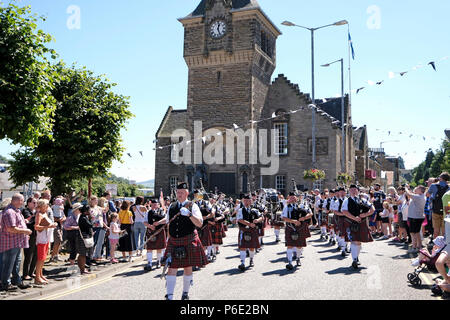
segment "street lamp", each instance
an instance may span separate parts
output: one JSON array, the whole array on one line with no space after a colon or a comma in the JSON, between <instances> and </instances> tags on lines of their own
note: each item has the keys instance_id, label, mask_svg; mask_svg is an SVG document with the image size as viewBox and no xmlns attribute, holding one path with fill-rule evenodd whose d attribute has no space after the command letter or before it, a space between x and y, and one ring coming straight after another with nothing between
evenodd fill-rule
<instances>
[{"instance_id":1,"label":"street lamp","mask_svg":"<svg viewBox=\"0 0 450 320\"><path fill-rule=\"evenodd\" d=\"M342 139L341 148L341 172L347 172L346 168L347 168L346 164L345 149L346 141L345 128L344 130L345 124L345 114L344 110L345 106L344 95L344 76L343 63L344 59L342 58L340 59L335 61L327 64L322 65L322 67L328 67L335 63L340 62L341 64L341 118Z\"/></svg>"},{"instance_id":2,"label":"street lamp","mask_svg":"<svg viewBox=\"0 0 450 320\"><path fill-rule=\"evenodd\" d=\"M290 27L297 27L309 30L311 33L311 53L312 75L312 100L315 105L315 92L314 69L315 71L314 64L314 32L320 29L331 26L338 26L347 25L349 21L343 20L331 24L315 28L310 28L298 25L290 21L286 21L282 22L282 25ZM312 165L314 169L316 166L316 131L316 119L315 114L316 110L312 107Z\"/></svg>"}]
</instances>

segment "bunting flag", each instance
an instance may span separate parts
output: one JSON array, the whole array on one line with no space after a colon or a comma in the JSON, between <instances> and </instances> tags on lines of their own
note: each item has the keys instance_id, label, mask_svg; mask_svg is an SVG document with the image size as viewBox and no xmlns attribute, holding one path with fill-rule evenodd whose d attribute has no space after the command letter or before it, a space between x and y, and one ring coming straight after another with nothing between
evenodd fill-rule
<instances>
[{"instance_id":1,"label":"bunting flag","mask_svg":"<svg viewBox=\"0 0 450 320\"><path fill-rule=\"evenodd\" d=\"M434 71L437 71L436 68L435 62L433 61L427 64L430 65L433 67Z\"/></svg>"},{"instance_id":2,"label":"bunting flag","mask_svg":"<svg viewBox=\"0 0 450 320\"><path fill-rule=\"evenodd\" d=\"M233 124L233 126L235 130L239 129L239 126L235 124Z\"/></svg>"},{"instance_id":3,"label":"bunting flag","mask_svg":"<svg viewBox=\"0 0 450 320\"><path fill-rule=\"evenodd\" d=\"M384 81L384 80L381 81L376 83L377 85L381 85Z\"/></svg>"},{"instance_id":4,"label":"bunting flag","mask_svg":"<svg viewBox=\"0 0 450 320\"><path fill-rule=\"evenodd\" d=\"M127 154L131 159L132 157L130 153L127 153Z\"/></svg>"},{"instance_id":5,"label":"bunting flag","mask_svg":"<svg viewBox=\"0 0 450 320\"><path fill-rule=\"evenodd\" d=\"M139 152L143 158L143 151L139 151Z\"/></svg>"},{"instance_id":6,"label":"bunting flag","mask_svg":"<svg viewBox=\"0 0 450 320\"><path fill-rule=\"evenodd\" d=\"M404 72L400 72L400 74L403 78L404 75L408 73L408 71Z\"/></svg>"},{"instance_id":7,"label":"bunting flag","mask_svg":"<svg viewBox=\"0 0 450 320\"><path fill-rule=\"evenodd\" d=\"M356 92L357 94L364 89L366 88L364 87L362 87L358 89L357 90Z\"/></svg>"}]
</instances>

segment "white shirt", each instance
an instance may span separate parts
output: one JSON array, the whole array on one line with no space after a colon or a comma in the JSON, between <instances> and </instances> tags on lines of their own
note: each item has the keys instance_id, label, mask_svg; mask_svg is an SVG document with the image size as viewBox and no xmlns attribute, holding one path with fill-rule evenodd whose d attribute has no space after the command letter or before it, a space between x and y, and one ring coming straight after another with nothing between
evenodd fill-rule
<instances>
[{"instance_id":1,"label":"white shirt","mask_svg":"<svg viewBox=\"0 0 450 320\"><path fill-rule=\"evenodd\" d=\"M244 220L243 217L242 209L244 208L240 208L238 211L237 215L237 219L238 221L240 220ZM250 207L246 209L249 211L252 209ZM260 213L258 211L258 217L260 217ZM250 221L248 221L252 223L254 222Z\"/></svg>"},{"instance_id":2,"label":"white shirt","mask_svg":"<svg viewBox=\"0 0 450 320\"><path fill-rule=\"evenodd\" d=\"M196 203L193 203L192 205L192 214L195 218L199 219L203 224L203 217L201 213L200 209ZM183 206L189 201L187 200L181 204L181 208L180 210L181 214L185 214L188 215L191 211L190 211L186 208ZM166 221L168 224L170 220L169 209L166 214ZM180 202L178 201L175 203L179 206L180 206Z\"/></svg>"},{"instance_id":3,"label":"white shirt","mask_svg":"<svg viewBox=\"0 0 450 320\"><path fill-rule=\"evenodd\" d=\"M348 211L348 202L351 197L347 198L346 198L343 203L341 210L342 212L344 211ZM364 199L360 199L361 203L368 205L372 206L371 205L371 203ZM359 197L353 197L353 199L357 199Z\"/></svg>"},{"instance_id":4,"label":"white shirt","mask_svg":"<svg viewBox=\"0 0 450 320\"><path fill-rule=\"evenodd\" d=\"M146 208L140 205L137 205L135 208L135 223L143 223L148 221L148 216Z\"/></svg>"}]
</instances>

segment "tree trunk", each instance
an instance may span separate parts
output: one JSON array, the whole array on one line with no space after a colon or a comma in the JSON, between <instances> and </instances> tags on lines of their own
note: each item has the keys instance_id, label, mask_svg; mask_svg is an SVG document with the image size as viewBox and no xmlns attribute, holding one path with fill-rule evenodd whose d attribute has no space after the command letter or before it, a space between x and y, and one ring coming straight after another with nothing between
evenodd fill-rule
<instances>
[{"instance_id":1,"label":"tree trunk","mask_svg":"<svg viewBox=\"0 0 450 320\"><path fill-rule=\"evenodd\" d=\"M88 185L88 199L90 199L92 195L92 178L89 178Z\"/></svg>"}]
</instances>

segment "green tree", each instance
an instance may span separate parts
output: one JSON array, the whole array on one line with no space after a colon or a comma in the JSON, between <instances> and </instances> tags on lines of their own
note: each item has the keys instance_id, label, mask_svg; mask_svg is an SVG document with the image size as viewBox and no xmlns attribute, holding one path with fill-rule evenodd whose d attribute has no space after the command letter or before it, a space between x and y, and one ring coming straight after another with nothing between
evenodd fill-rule
<instances>
[{"instance_id":1,"label":"green tree","mask_svg":"<svg viewBox=\"0 0 450 320\"><path fill-rule=\"evenodd\" d=\"M55 50L47 48L48 43L52 41L52 37L41 30L37 30L37 21L46 19L31 13L30 6L19 7L12 3L7 6L0 8L0 140L8 138L14 143L29 147L35 146L43 135L51 140L52 126L52 116L55 109L55 100L50 93L55 73L51 70L47 57L56 58Z\"/></svg>"},{"instance_id":2,"label":"green tree","mask_svg":"<svg viewBox=\"0 0 450 320\"><path fill-rule=\"evenodd\" d=\"M132 117L129 107L128 98L113 93L111 89L115 86L102 77L94 76L92 72L85 69L67 68L62 63L53 67L60 76L54 85L52 93L57 102L57 107L54 117L53 140L45 136L40 137L38 146L18 151L14 155L14 160L11 167L11 177L15 184L20 185L30 180L31 176L36 180L38 176L45 176L50 178L50 187L55 194L70 191L75 180L87 179L106 175L114 160L120 160L123 152L120 132L125 126L127 120ZM23 165L32 161L33 167L23 169Z\"/></svg>"}]
</instances>

